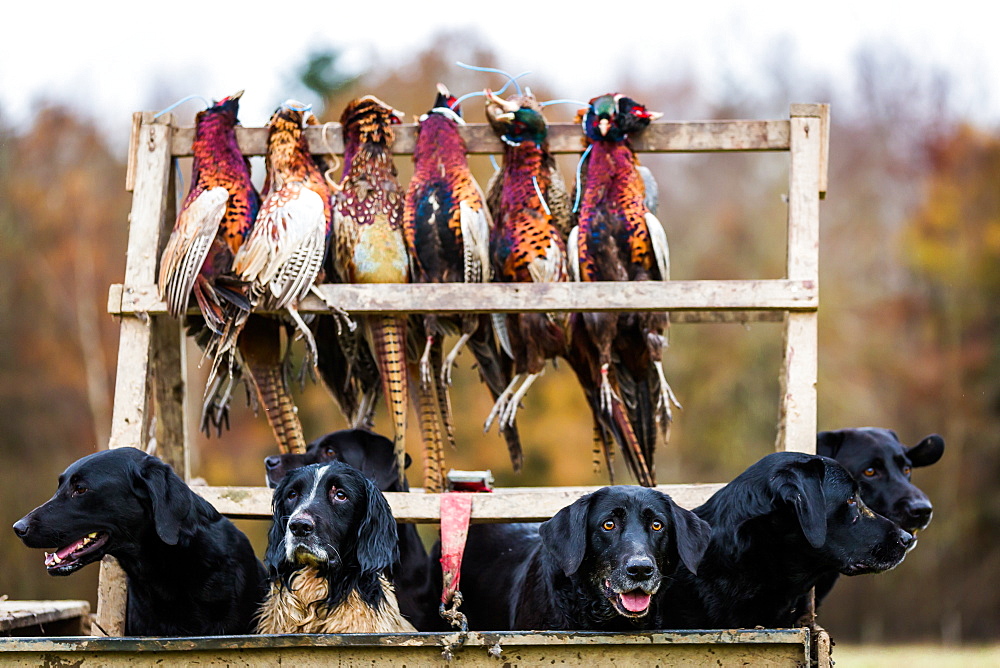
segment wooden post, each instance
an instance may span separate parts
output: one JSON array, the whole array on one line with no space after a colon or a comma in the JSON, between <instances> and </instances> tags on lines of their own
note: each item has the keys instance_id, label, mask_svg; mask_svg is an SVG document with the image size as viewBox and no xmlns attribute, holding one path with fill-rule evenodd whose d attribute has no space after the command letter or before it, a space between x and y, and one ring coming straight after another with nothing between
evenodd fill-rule
<instances>
[{"instance_id":1,"label":"wooden post","mask_svg":"<svg viewBox=\"0 0 1000 668\"><path fill-rule=\"evenodd\" d=\"M819 231L819 199L821 175L826 170L821 164L825 152L822 146L828 126L828 105L792 105L790 123L790 162L788 214L787 279L809 281L818 287ZM776 449L815 453L817 414L817 313L815 309L799 311L789 311L785 319L783 360L780 378L781 391Z\"/></svg>"},{"instance_id":2,"label":"wooden post","mask_svg":"<svg viewBox=\"0 0 1000 668\"><path fill-rule=\"evenodd\" d=\"M129 236L123 293L128 294L137 287L155 284L157 259L166 211L164 205L169 195L171 156L171 116L166 114L157 120L147 111L134 117L139 129L133 133L130 149L131 181L127 186L134 186L132 207L129 218ZM149 407L151 343L159 350L161 341L154 341L152 324L149 317L124 317L121 323L113 413L109 448L131 446L146 449L149 439L150 412ZM113 636L124 636L126 595L124 574L113 558L105 556L101 568L95 630Z\"/></svg>"}]
</instances>

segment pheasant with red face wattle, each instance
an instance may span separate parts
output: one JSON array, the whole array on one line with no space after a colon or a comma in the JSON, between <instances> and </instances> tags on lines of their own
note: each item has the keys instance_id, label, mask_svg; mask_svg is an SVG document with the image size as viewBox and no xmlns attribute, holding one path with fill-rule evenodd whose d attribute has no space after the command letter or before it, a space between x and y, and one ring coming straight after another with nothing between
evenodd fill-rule
<instances>
[{"instance_id":1,"label":"pheasant with red face wattle","mask_svg":"<svg viewBox=\"0 0 1000 668\"><path fill-rule=\"evenodd\" d=\"M352 283L409 283L409 264L402 224L404 198L391 152L394 136L392 125L400 122L401 114L377 98L367 95L349 103L340 117L344 139L344 178L334 197L334 238L332 250L335 268L342 281ZM394 427L394 446L400 480L404 475L405 437L408 400L408 382L405 353L406 318L393 315L375 315L363 317L366 338L378 365L382 386Z\"/></svg>"},{"instance_id":2,"label":"pheasant with red face wattle","mask_svg":"<svg viewBox=\"0 0 1000 668\"><path fill-rule=\"evenodd\" d=\"M251 308L248 286L235 279L231 272L233 259L252 228L260 205L260 198L251 181L249 162L241 152L235 135L241 91L196 114L195 138L192 147L193 159L191 186L161 257L158 281L159 292L172 316L181 317L186 313L192 291L209 333L206 349L212 353L235 321L246 317Z\"/></svg>"},{"instance_id":3,"label":"pheasant with red face wattle","mask_svg":"<svg viewBox=\"0 0 1000 668\"><path fill-rule=\"evenodd\" d=\"M464 282L471 283L489 282L491 271L489 255L490 234L493 224L485 196L471 173L466 156L466 145L457 128L464 124L457 101L442 84L438 84L438 91L433 108L419 119L418 136L414 154L414 173L407 190L404 212L404 226L408 248L412 261L415 281L434 283ZM511 380L503 376L501 354L496 344L489 317L482 315L465 315L457 318L427 314L424 319L427 341L420 363L422 384L437 391L439 397L447 392L451 381L451 368L461 348L467 343L477 360L479 371L496 400ZM503 429L514 468L519 470L522 462L520 442L515 424ZM460 333L459 340L443 361L440 369L431 369L431 359L441 359L442 336L449 333ZM442 418L446 425L450 423L449 401L445 395L442 403Z\"/></svg>"},{"instance_id":4,"label":"pheasant with red face wattle","mask_svg":"<svg viewBox=\"0 0 1000 668\"><path fill-rule=\"evenodd\" d=\"M565 241L560 230L567 225L556 213L569 210L561 206L554 206L556 197L565 196L548 147L546 122L534 97L526 90L524 95L505 100L487 90L486 115L493 130L504 144L504 160L502 171L492 182L488 200L494 221L494 228L491 237L491 256L495 280L502 282L559 282L568 280ZM513 378L498 398L486 422L487 430L495 419L502 429L512 426L520 402L533 382L543 373L546 361L567 354L567 317L563 314L519 313L506 316L505 327L513 360Z\"/></svg>"},{"instance_id":5,"label":"pheasant with red face wattle","mask_svg":"<svg viewBox=\"0 0 1000 668\"><path fill-rule=\"evenodd\" d=\"M570 235L571 270L577 281L602 281L668 280L669 276L669 253L662 225L646 206L646 188L628 139L661 115L618 93L594 97L583 117L583 130L589 145L581 172L577 226ZM653 458L657 435L656 422L664 433L671 418L671 404L678 405L662 371L662 348L668 320L665 313L582 313L575 317L574 337L586 337L597 357L597 368L588 375L598 386L593 398L602 416L610 416L620 403L628 407L629 422L641 446L639 458L626 452L626 460L642 484L654 485ZM624 403L619 395L626 394Z\"/></svg>"}]
</instances>

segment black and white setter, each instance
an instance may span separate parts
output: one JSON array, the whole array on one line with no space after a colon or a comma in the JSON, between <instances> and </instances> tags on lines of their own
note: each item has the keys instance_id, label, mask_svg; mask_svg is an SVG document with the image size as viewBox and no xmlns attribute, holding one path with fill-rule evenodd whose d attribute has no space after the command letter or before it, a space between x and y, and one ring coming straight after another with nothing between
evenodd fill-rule
<instances>
[{"instance_id":1,"label":"black and white setter","mask_svg":"<svg viewBox=\"0 0 1000 668\"><path fill-rule=\"evenodd\" d=\"M277 486L273 498L273 520L265 561L271 583L268 597L261 609L257 632L270 634L285 633L385 633L415 631L414 627L401 615L391 581L392 567L398 558L396 522L384 497L371 481L355 468L334 460L290 470Z\"/></svg>"}]
</instances>

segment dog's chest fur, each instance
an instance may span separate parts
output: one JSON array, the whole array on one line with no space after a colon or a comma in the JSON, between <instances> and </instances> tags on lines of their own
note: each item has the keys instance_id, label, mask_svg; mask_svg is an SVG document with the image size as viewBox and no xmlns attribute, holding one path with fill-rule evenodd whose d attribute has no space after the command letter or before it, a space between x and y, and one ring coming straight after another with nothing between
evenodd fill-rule
<instances>
[{"instance_id":1,"label":"dog's chest fur","mask_svg":"<svg viewBox=\"0 0 1000 668\"><path fill-rule=\"evenodd\" d=\"M362 600L357 590L353 590L342 604L332 610L323 604L328 595L328 583L315 568L307 567L296 572L291 578L287 588L279 582L272 582L269 595L261 608L258 625L258 632L264 634L301 633L382 633L415 632L415 628L401 615L393 587L385 577L378 578L385 598L376 610Z\"/></svg>"}]
</instances>

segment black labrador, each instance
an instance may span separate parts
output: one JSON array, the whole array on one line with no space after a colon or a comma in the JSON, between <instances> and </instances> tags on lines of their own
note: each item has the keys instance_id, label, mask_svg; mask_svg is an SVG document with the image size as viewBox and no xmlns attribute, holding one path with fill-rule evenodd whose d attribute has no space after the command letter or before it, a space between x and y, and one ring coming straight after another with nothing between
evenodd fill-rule
<instances>
[{"instance_id":1,"label":"black labrador","mask_svg":"<svg viewBox=\"0 0 1000 668\"><path fill-rule=\"evenodd\" d=\"M936 434L929 435L912 448L903 445L894 431L880 428L862 428L819 432L817 439L817 454L835 459L846 468L860 485L861 497L872 510L888 518L910 533L914 533L927 527L932 518L933 508L928 496L910 481L912 468L934 465L943 455L945 444L943 438Z\"/></svg>"},{"instance_id":2,"label":"black labrador","mask_svg":"<svg viewBox=\"0 0 1000 668\"><path fill-rule=\"evenodd\" d=\"M327 434L311 442L304 454L286 454L269 456L264 460L269 487L275 488L289 471L307 465L336 461L345 463L358 470L371 480L381 492L409 492L405 477L401 482L396 472L396 462L392 441L382 435L363 429L344 429ZM420 628L428 605L424 597L425 585L428 575L428 561L427 552L414 524L410 523L397 523L399 560L394 569L394 581L400 609L404 616ZM406 466L410 464L410 456L406 454Z\"/></svg>"},{"instance_id":3,"label":"black labrador","mask_svg":"<svg viewBox=\"0 0 1000 668\"><path fill-rule=\"evenodd\" d=\"M385 498L369 479L349 465L334 461L294 469L287 474L275 490L272 504L274 521L270 532L265 560L271 584L270 592L261 610L258 631L264 633L382 633L415 630L399 613L396 597L389 580L392 565L398 561L396 524Z\"/></svg>"},{"instance_id":4,"label":"black labrador","mask_svg":"<svg viewBox=\"0 0 1000 668\"><path fill-rule=\"evenodd\" d=\"M98 452L74 462L60 477L55 496L14 524L14 531L28 547L54 549L45 556L45 566L51 575L68 575L108 554L116 558L128 577L128 593L125 631L127 635L160 636L224 635L252 633L254 616L266 590L266 574L246 536L202 498L198 496L162 461L135 448L125 447Z\"/></svg>"},{"instance_id":5,"label":"black labrador","mask_svg":"<svg viewBox=\"0 0 1000 668\"><path fill-rule=\"evenodd\" d=\"M656 617L657 593L677 571L695 571L708 544L710 526L690 512L677 506L667 494L639 486L610 486L585 495L542 524L479 524L470 526L459 586L465 599L461 610L467 615L470 628L478 630L559 630L563 629L625 631L649 628ZM430 587L440 594L440 570Z\"/></svg>"},{"instance_id":6,"label":"black labrador","mask_svg":"<svg viewBox=\"0 0 1000 668\"><path fill-rule=\"evenodd\" d=\"M712 538L696 574L679 571L672 584L661 591L659 628L771 628L792 626L805 611L799 609L808 591L823 577L837 573L852 575L881 572L899 565L915 538L889 520L871 511L861 498L858 484L843 466L830 458L782 451L765 456L693 511L712 526Z\"/></svg>"},{"instance_id":7,"label":"black labrador","mask_svg":"<svg viewBox=\"0 0 1000 668\"><path fill-rule=\"evenodd\" d=\"M819 432L817 439L817 454L833 458L845 467L859 484L862 499L875 512L889 519L914 536L929 525L933 512L932 504L926 494L911 482L912 468L929 466L937 462L944 453L944 439L936 434L929 435L912 448L903 445L894 431L880 428L861 428ZM838 574L832 574L816 584L816 600L818 606L837 582Z\"/></svg>"}]
</instances>

